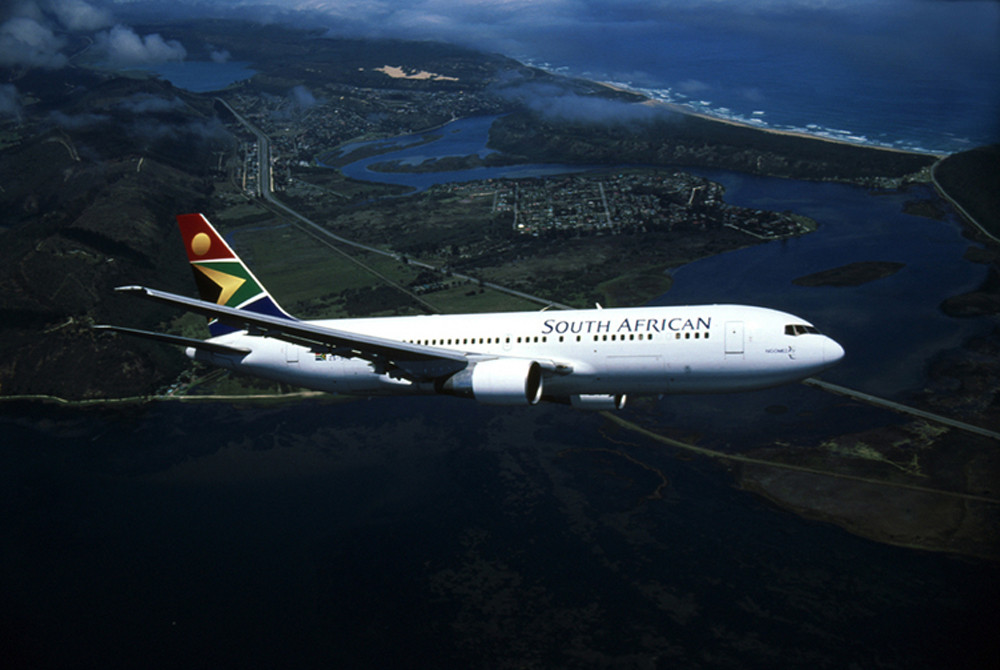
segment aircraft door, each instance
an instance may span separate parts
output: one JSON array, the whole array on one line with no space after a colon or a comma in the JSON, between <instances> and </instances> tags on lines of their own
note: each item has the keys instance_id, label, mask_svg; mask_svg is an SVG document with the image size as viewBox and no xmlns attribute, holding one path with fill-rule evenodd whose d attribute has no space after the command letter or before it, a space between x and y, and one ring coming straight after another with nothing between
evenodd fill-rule
<instances>
[{"instance_id":1,"label":"aircraft door","mask_svg":"<svg viewBox=\"0 0 1000 670\"><path fill-rule=\"evenodd\" d=\"M744 354L744 322L731 321L726 323L725 346L725 353L728 355Z\"/></svg>"},{"instance_id":2,"label":"aircraft door","mask_svg":"<svg viewBox=\"0 0 1000 670\"><path fill-rule=\"evenodd\" d=\"M299 355L300 347L290 343L286 343L284 346L286 363L290 365L297 365L299 362Z\"/></svg>"}]
</instances>

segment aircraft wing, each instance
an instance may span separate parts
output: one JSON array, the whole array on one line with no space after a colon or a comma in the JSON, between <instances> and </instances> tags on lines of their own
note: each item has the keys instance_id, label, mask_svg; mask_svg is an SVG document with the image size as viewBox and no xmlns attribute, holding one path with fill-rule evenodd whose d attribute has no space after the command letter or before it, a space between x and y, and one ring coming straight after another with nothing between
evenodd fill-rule
<instances>
[{"instance_id":1,"label":"aircraft wing","mask_svg":"<svg viewBox=\"0 0 1000 670\"><path fill-rule=\"evenodd\" d=\"M210 302L139 286L122 286L114 290L178 307L213 318L255 336L272 338L307 347L314 351L331 353L339 356L359 358L370 361L379 369L388 372L394 370L406 378L423 381L431 380L451 374L466 367L472 362L481 358L492 358L455 350L406 343L391 339L345 331L300 321L225 306ZM548 361L537 361L543 369L561 374L569 373L572 367Z\"/></svg>"}]
</instances>

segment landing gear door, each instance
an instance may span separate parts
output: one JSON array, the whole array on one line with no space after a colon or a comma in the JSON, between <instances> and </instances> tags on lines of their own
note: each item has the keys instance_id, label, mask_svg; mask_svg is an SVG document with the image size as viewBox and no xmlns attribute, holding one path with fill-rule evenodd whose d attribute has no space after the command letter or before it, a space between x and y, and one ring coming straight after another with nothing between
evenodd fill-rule
<instances>
[{"instance_id":1,"label":"landing gear door","mask_svg":"<svg viewBox=\"0 0 1000 670\"><path fill-rule=\"evenodd\" d=\"M725 347L725 353L728 355L740 355L744 353L744 323L736 321L726 322Z\"/></svg>"}]
</instances>

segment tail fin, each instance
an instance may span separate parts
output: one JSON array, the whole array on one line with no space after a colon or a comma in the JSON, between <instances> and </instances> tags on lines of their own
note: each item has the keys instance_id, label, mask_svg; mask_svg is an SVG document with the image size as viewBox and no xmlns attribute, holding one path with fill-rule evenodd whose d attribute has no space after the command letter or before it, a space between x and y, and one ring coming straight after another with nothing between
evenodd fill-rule
<instances>
[{"instance_id":1,"label":"tail fin","mask_svg":"<svg viewBox=\"0 0 1000 670\"><path fill-rule=\"evenodd\" d=\"M202 214L186 214L176 216L201 299L221 305L288 319L294 319L282 309L253 274ZM214 337L236 330L213 319L209 324L210 333Z\"/></svg>"}]
</instances>

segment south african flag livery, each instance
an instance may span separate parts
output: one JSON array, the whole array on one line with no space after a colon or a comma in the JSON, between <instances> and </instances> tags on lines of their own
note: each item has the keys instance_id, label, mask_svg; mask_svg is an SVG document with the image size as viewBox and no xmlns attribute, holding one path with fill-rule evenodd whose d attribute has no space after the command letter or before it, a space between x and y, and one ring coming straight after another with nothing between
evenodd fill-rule
<instances>
[{"instance_id":1,"label":"south african flag livery","mask_svg":"<svg viewBox=\"0 0 1000 670\"><path fill-rule=\"evenodd\" d=\"M226 306L293 320L276 302L252 273L211 225L202 214L186 214L176 216L201 299ZM212 319L209 323L210 334L214 337L237 330Z\"/></svg>"}]
</instances>

